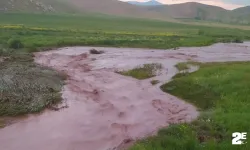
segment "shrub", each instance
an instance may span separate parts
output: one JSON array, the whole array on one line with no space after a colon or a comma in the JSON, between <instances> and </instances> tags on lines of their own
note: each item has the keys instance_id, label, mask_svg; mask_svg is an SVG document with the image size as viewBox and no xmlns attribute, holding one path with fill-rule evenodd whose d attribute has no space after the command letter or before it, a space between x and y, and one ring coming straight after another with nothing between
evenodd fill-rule
<instances>
[{"instance_id":1,"label":"shrub","mask_svg":"<svg viewBox=\"0 0 250 150\"><path fill-rule=\"evenodd\" d=\"M18 49L23 48L24 47L22 43L19 39L11 39L13 38L9 39L7 43L9 48Z\"/></svg>"},{"instance_id":2,"label":"shrub","mask_svg":"<svg viewBox=\"0 0 250 150\"><path fill-rule=\"evenodd\" d=\"M238 37L236 38L231 42L236 43L243 43L243 39Z\"/></svg>"}]
</instances>

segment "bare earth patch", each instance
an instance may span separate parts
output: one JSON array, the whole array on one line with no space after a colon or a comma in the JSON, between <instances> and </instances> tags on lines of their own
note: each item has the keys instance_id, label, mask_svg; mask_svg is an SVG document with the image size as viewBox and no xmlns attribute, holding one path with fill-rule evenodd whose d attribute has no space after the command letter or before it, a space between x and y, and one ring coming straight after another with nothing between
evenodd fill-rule
<instances>
[{"instance_id":1,"label":"bare earth patch","mask_svg":"<svg viewBox=\"0 0 250 150\"><path fill-rule=\"evenodd\" d=\"M161 91L158 86L152 86L150 81L157 80L161 83L167 82L179 71L174 67L177 63L191 60L194 61L211 62L215 61L237 61L250 60L250 49L236 44L217 44L212 46L199 48L182 48L172 51L151 50L124 48L94 48L106 52L101 55L89 55L88 52L92 47L80 47L64 48L48 52L36 53L35 61L40 64L51 67L59 71L63 71L67 74L68 78L62 92L62 96L68 107L58 111L47 111L38 115L32 115L26 119L10 126L0 129L0 139L1 147L5 150L24 150L28 149L45 150L66 150L70 149L79 150L109 150L118 149L131 142L138 139L155 134L158 129L174 123L189 122L197 118L198 113L195 107L175 97ZM138 80L133 78L120 75L115 73L116 70L128 70L140 65L149 63L161 63L163 67L158 75L152 78L144 80Z\"/></svg>"}]
</instances>

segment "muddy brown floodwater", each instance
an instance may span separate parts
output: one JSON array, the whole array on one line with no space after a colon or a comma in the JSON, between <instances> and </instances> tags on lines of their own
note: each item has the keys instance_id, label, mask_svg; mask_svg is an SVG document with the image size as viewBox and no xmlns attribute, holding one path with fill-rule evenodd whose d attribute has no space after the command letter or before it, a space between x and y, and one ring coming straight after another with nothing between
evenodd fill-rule
<instances>
[{"instance_id":1,"label":"muddy brown floodwater","mask_svg":"<svg viewBox=\"0 0 250 150\"><path fill-rule=\"evenodd\" d=\"M63 102L69 107L56 111L47 110L39 115L30 115L25 119L4 128L0 130L0 150L109 150L122 149L125 145L130 143L134 140L155 134L158 129L167 126L172 123L189 122L196 118L199 114L195 107L175 97L161 91L158 86L152 86L150 82L152 79L142 80L141 81L114 73L117 70L131 69L141 64L150 63L161 63L164 68L160 74L153 78L158 80L162 83L167 82L178 72L174 65L179 62L184 62L189 60L205 62L232 61L241 61L250 60L250 43L242 44L216 44L208 47L186 48L181 48L178 50L163 50L143 49L121 48L110 48L96 47L96 49L104 51L104 54L96 55L87 54L92 47L73 47L63 48L51 51L38 53L35 54L35 61L42 65L49 66L59 71L65 72L68 76L66 83L62 90Z\"/></svg>"}]
</instances>

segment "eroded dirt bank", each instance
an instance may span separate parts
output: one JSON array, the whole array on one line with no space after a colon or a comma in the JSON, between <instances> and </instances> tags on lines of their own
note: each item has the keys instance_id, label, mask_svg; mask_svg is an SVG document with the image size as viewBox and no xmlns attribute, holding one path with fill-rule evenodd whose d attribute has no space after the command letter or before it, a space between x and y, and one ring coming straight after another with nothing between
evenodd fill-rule
<instances>
[{"instance_id":1,"label":"eroded dirt bank","mask_svg":"<svg viewBox=\"0 0 250 150\"><path fill-rule=\"evenodd\" d=\"M90 55L86 53L93 47L80 47L64 48L53 51L44 52L36 54L35 61L40 64L52 67L67 74L68 78L62 92L64 101L68 107L59 111L46 111L38 115L31 115L26 119L0 130L0 149L7 150L90 150L111 150L119 148L124 144L131 142L133 140L153 134L160 128L175 123L190 121L197 117L198 113L194 107L175 97L163 92L156 86L151 85L149 80L140 81L114 73L116 70L131 69L138 65L152 62L157 63L161 63L164 67L161 73L154 79L159 79L162 83L170 80L177 72L174 65L179 62L191 60L196 61L210 62L219 61L241 61L250 60L250 50L249 43L243 44L217 44L212 46L199 48L183 48L174 51L170 50L166 51L124 48L95 48L106 52L100 55Z\"/></svg>"}]
</instances>

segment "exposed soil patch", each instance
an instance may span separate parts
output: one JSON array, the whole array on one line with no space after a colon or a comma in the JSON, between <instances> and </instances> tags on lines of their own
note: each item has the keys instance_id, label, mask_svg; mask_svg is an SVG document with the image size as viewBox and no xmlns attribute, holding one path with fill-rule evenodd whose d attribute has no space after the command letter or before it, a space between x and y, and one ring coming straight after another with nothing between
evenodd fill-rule
<instances>
[{"instance_id":1,"label":"exposed soil patch","mask_svg":"<svg viewBox=\"0 0 250 150\"><path fill-rule=\"evenodd\" d=\"M161 91L158 86L153 86L149 81L158 80L161 84L169 81L178 71L174 66L180 62L184 62L189 60L206 62L219 61L237 61L250 60L250 49L241 47L234 44L217 44L212 46L199 48L180 48L179 50L159 51L150 52L151 50L123 48L95 48L106 52L101 55L87 55L88 51L93 47L80 47L64 48L49 52L36 53L35 61L40 64L45 65L66 73L68 78L62 92L62 96L68 107L57 111L46 111L39 115L32 115L24 120L0 130L0 138L1 148L5 150L24 150L28 149L45 150L66 150L70 149L79 150L107 150L120 149L122 145L126 145L137 139L145 137L156 133L159 128L167 126L172 123L189 122L196 118L198 114L195 107L175 97ZM138 80L115 73L115 70L128 70L140 65L149 63L161 63L163 66L161 73L154 77L146 80Z\"/></svg>"}]
</instances>

